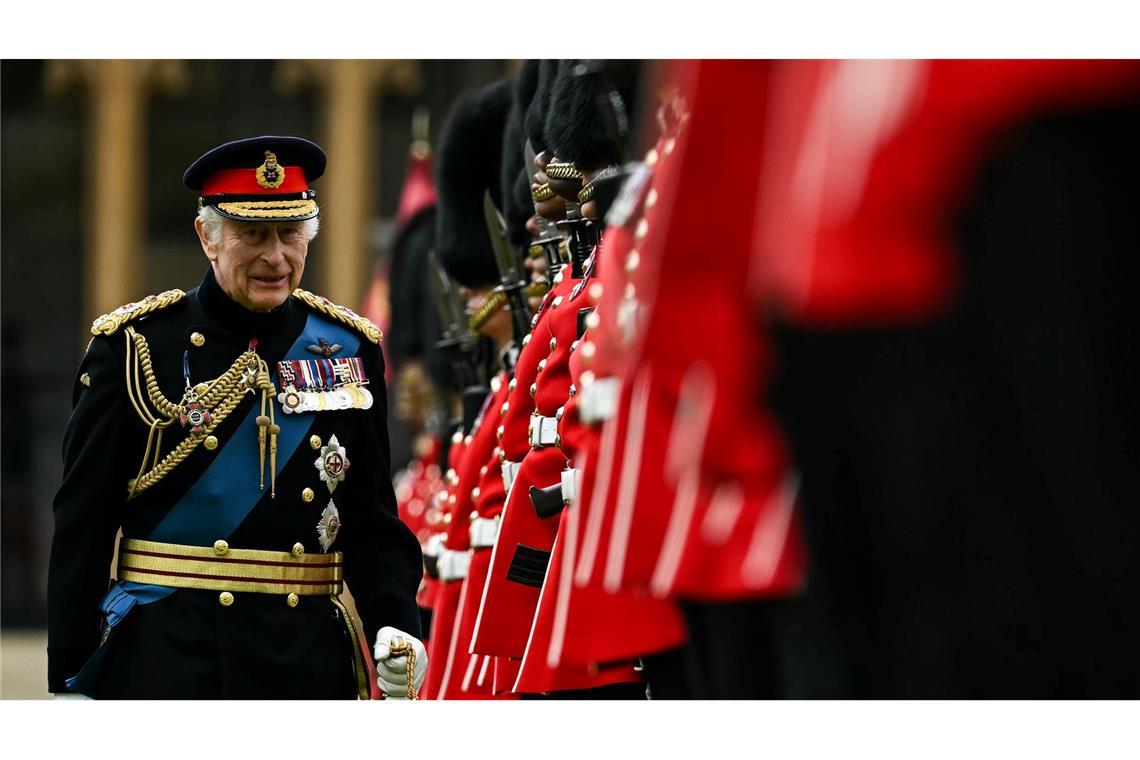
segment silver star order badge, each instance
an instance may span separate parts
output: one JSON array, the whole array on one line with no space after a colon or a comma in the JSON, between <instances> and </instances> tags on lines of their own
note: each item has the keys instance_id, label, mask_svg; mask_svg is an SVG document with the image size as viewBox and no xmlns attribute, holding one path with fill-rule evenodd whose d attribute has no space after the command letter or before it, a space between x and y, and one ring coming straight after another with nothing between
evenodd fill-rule
<instances>
[{"instance_id":1,"label":"silver star order badge","mask_svg":"<svg viewBox=\"0 0 1140 760\"><path fill-rule=\"evenodd\" d=\"M339 517L339 513L334 503L331 500L321 514L321 518L316 527L322 551L327 552L336 539L340 529L341 525Z\"/></svg>"},{"instance_id":2,"label":"silver star order badge","mask_svg":"<svg viewBox=\"0 0 1140 760\"><path fill-rule=\"evenodd\" d=\"M314 462L314 466L318 469L320 480L326 484L331 494L339 483L345 480L346 472L351 464L346 455L346 449L340 445L335 435L329 438L329 443L320 449L320 454Z\"/></svg>"}]
</instances>

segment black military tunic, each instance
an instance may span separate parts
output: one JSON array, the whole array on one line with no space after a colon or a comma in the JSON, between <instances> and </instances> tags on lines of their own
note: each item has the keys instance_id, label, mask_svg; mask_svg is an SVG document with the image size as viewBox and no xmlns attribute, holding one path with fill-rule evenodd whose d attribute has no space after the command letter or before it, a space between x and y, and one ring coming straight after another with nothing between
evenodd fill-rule
<instances>
[{"instance_id":1,"label":"black military tunic","mask_svg":"<svg viewBox=\"0 0 1140 760\"><path fill-rule=\"evenodd\" d=\"M100 612L119 528L124 537L146 540L231 441L258 435L249 417L262 398L251 391L211 433L218 440L200 446L157 483L128 500L128 482L138 474L148 433L127 392L127 340L122 329L91 341L75 387L74 408L64 439L64 479L54 502L55 525L49 573L49 680L51 692L67 692L66 682L99 650L103 616ZM105 698L350 698L356 693L352 646L336 606L327 594L288 598L283 594L234 592L224 605L218 591L181 588L155 602L135 605L106 642L92 695ZM390 478L384 365L380 347L361 335L358 352L374 401L372 408L312 412L312 426L294 450L281 452L273 499L268 474L255 505L229 535L207 537L206 547L218 538L239 549L290 552L299 542L308 554L322 552L317 526L332 499L343 527L327 551L344 553L344 574L370 639L385 625L419 636L419 619L414 597L421 573L420 549L414 535L399 521ZM186 385L212 380L225 372L255 339L257 353L272 369L302 333L312 316L335 328L336 320L316 312L295 295L271 313L255 314L229 299L209 271L201 285L176 303L129 322L148 342L158 386L168 399L180 399ZM334 435L352 466L332 494L314 462ZM161 451L164 455L188 433L175 423L166 432ZM233 477L259 479L256 465L233 473Z\"/></svg>"}]
</instances>

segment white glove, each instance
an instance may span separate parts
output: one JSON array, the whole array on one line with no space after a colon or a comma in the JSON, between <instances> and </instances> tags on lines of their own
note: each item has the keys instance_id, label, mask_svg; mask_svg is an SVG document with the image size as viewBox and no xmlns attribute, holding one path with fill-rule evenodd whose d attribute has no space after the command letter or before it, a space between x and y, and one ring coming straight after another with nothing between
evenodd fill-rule
<instances>
[{"instance_id":1,"label":"white glove","mask_svg":"<svg viewBox=\"0 0 1140 760\"><path fill-rule=\"evenodd\" d=\"M71 701L78 700L83 700L92 701L91 698L83 694L77 693L57 693L53 695L53 700L67 700Z\"/></svg>"},{"instance_id":2,"label":"white glove","mask_svg":"<svg viewBox=\"0 0 1140 760\"><path fill-rule=\"evenodd\" d=\"M408 693L407 665L408 657L404 654L393 656L390 651L394 647L399 649L401 643L410 644L415 654L413 678L416 691L420 689L426 676L428 661L426 649L420 640L396 628L385 626L377 634L374 652L378 674L378 685L388 698L406 698Z\"/></svg>"}]
</instances>

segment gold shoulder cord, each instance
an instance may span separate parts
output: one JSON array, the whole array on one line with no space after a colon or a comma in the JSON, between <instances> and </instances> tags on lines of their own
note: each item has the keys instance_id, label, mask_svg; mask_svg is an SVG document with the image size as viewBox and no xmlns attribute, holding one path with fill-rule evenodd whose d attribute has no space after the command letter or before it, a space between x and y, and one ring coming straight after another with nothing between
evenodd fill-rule
<instances>
[{"instance_id":1,"label":"gold shoulder cord","mask_svg":"<svg viewBox=\"0 0 1140 760\"><path fill-rule=\"evenodd\" d=\"M261 463L261 481L264 488L265 444L267 431L270 438L271 470L271 490L275 491L276 451L276 435L279 429L274 423L272 402L268 401L270 417L265 415L268 395L273 391L266 363L252 349L240 355L225 373L212 381L189 388L180 403L174 403L161 392L154 374L149 348L146 338L129 325L124 332L126 339L126 385L131 403L142 422L149 427L147 445L137 476L128 482L129 500L157 483L188 457L234 410L247 392L262 391L261 415L257 418ZM191 402L211 410L208 420L199 432L191 432L160 461L163 430L186 418Z\"/></svg>"}]
</instances>

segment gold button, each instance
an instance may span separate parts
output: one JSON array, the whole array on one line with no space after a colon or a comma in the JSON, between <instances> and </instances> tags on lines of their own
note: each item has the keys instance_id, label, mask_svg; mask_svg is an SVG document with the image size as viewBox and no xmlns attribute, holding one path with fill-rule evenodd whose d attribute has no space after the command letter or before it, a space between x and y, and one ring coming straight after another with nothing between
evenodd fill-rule
<instances>
[{"instance_id":1,"label":"gold button","mask_svg":"<svg viewBox=\"0 0 1140 760\"><path fill-rule=\"evenodd\" d=\"M464 439L464 443L467 447L468 446L470 445L472 441L472 437L471 435L467 435Z\"/></svg>"},{"instance_id":2,"label":"gold button","mask_svg":"<svg viewBox=\"0 0 1140 760\"><path fill-rule=\"evenodd\" d=\"M537 372L542 373L547 365L547 360L543 359L538 363L537 368Z\"/></svg>"},{"instance_id":3,"label":"gold button","mask_svg":"<svg viewBox=\"0 0 1140 760\"><path fill-rule=\"evenodd\" d=\"M580 344L580 340L576 340L571 344L570 349L572 352L576 351Z\"/></svg>"},{"instance_id":4,"label":"gold button","mask_svg":"<svg viewBox=\"0 0 1140 760\"><path fill-rule=\"evenodd\" d=\"M470 496L471 496L472 501L477 501L479 497L480 493L480 489L477 485L476 487L472 489Z\"/></svg>"},{"instance_id":5,"label":"gold button","mask_svg":"<svg viewBox=\"0 0 1140 760\"><path fill-rule=\"evenodd\" d=\"M212 435L210 435L202 442L206 449L212 451L216 449L218 445L218 438Z\"/></svg>"},{"instance_id":6,"label":"gold button","mask_svg":"<svg viewBox=\"0 0 1140 760\"><path fill-rule=\"evenodd\" d=\"M191 342L194 346L199 347L203 346L205 342L205 338L203 334L199 332L193 332L190 337Z\"/></svg>"},{"instance_id":7,"label":"gold button","mask_svg":"<svg viewBox=\"0 0 1140 760\"><path fill-rule=\"evenodd\" d=\"M310 445L312 449L316 450L322 448L322 439L316 435L312 435L309 440Z\"/></svg>"},{"instance_id":8,"label":"gold button","mask_svg":"<svg viewBox=\"0 0 1140 760\"><path fill-rule=\"evenodd\" d=\"M480 477L485 476L488 471L488 467L485 465L481 467L480 472Z\"/></svg>"},{"instance_id":9,"label":"gold button","mask_svg":"<svg viewBox=\"0 0 1140 760\"><path fill-rule=\"evenodd\" d=\"M556 349L557 343L556 338L552 337L550 341L549 346L550 351L554 351Z\"/></svg>"},{"instance_id":10,"label":"gold button","mask_svg":"<svg viewBox=\"0 0 1140 760\"><path fill-rule=\"evenodd\" d=\"M209 387L207 383L203 382L194 386L194 391L200 396L206 392Z\"/></svg>"},{"instance_id":11,"label":"gold button","mask_svg":"<svg viewBox=\"0 0 1140 760\"><path fill-rule=\"evenodd\" d=\"M453 518L452 514L449 512L444 514L443 518L443 522L445 525L449 525Z\"/></svg>"},{"instance_id":12,"label":"gold button","mask_svg":"<svg viewBox=\"0 0 1140 760\"><path fill-rule=\"evenodd\" d=\"M295 593L290 593L287 597L287 602L288 606L292 608L298 606L299 602L299 596Z\"/></svg>"},{"instance_id":13,"label":"gold button","mask_svg":"<svg viewBox=\"0 0 1140 760\"><path fill-rule=\"evenodd\" d=\"M559 271L555 276L553 282L556 284L560 284L563 280L563 272Z\"/></svg>"},{"instance_id":14,"label":"gold button","mask_svg":"<svg viewBox=\"0 0 1140 760\"><path fill-rule=\"evenodd\" d=\"M635 229L635 239L639 240L643 238L647 235L649 228L648 221L643 218L638 223Z\"/></svg>"},{"instance_id":15,"label":"gold button","mask_svg":"<svg viewBox=\"0 0 1140 760\"><path fill-rule=\"evenodd\" d=\"M517 386L517 379L512 379L508 385L508 391L513 392Z\"/></svg>"},{"instance_id":16,"label":"gold button","mask_svg":"<svg viewBox=\"0 0 1140 760\"><path fill-rule=\"evenodd\" d=\"M80 377L80 381L84 386L89 387L91 386L91 378L88 373L84 372Z\"/></svg>"},{"instance_id":17,"label":"gold button","mask_svg":"<svg viewBox=\"0 0 1140 760\"><path fill-rule=\"evenodd\" d=\"M569 395L572 399L575 395L576 397L577 390L575 385L571 384L569 388Z\"/></svg>"},{"instance_id":18,"label":"gold button","mask_svg":"<svg viewBox=\"0 0 1140 760\"><path fill-rule=\"evenodd\" d=\"M501 416L505 416L509 409L509 402L504 402L501 407L500 412Z\"/></svg>"},{"instance_id":19,"label":"gold button","mask_svg":"<svg viewBox=\"0 0 1140 760\"><path fill-rule=\"evenodd\" d=\"M658 159L658 152L654 149L650 149L647 153L645 159L646 165L651 166L655 165Z\"/></svg>"},{"instance_id":20,"label":"gold button","mask_svg":"<svg viewBox=\"0 0 1140 760\"><path fill-rule=\"evenodd\" d=\"M537 387L536 383L532 383L529 390L530 395L532 398L536 396L537 391Z\"/></svg>"},{"instance_id":21,"label":"gold button","mask_svg":"<svg viewBox=\"0 0 1140 760\"><path fill-rule=\"evenodd\" d=\"M552 304L552 308L556 309L563 301L563 296L558 296L553 299Z\"/></svg>"},{"instance_id":22,"label":"gold button","mask_svg":"<svg viewBox=\"0 0 1140 760\"><path fill-rule=\"evenodd\" d=\"M586 318L586 326L591 329L595 329L599 326L600 322L600 318L595 310L589 314Z\"/></svg>"},{"instance_id":23,"label":"gold button","mask_svg":"<svg viewBox=\"0 0 1140 760\"><path fill-rule=\"evenodd\" d=\"M556 420L562 420L564 413L564 406L560 406L556 411L556 415L555 416Z\"/></svg>"},{"instance_id":24,"label":"gold button","mask_svg":"<svg viewBox=\"0 0 1140 760\"><path fill-rule=\"evenodd\" d=\"M303 545L299 541L292 546L291 554L296 557L300 557L305 553L305 549Z\"/></svg>"},{"instance_id":25,"label":"gold button","mask_svg":"<svg viewBox=\"0 0 1140 760\"><path fill-rule=\"evenodd\" d=\"M636 250L632 250L626 258L625 269L627 273L633 273L639 266L640 262L640 258L639 254Z\"/></svg>"},{"instance_id":26,"label":"gold button","mask_svg":"<svg viewBox=\"0 0 1140 760\"><path fill-rule=\"evenodd\" d=\"M645 201L645 208L647 209L652 208L656 204L658 197L658 193L656 188L651 188L647 194Z\"/></svg>"},{"instance_id":27,"label":"gold button","mask_svg":"<svg viewBox=\"0 0 1140 760\"><path fill-rule=\"evenodd\" d=\"M221 605L225 607L231 606L234 602L234 597L232 593L227 591L224 591L219 594L218 600Z\"/></svg>"},{"instance_id":28,"label":"gold button","mask_svg":"<svg viewBox=\"0 0 1140 760\"><path fill-rule=\"evenodd\" d=\"M497 429L496 434L497 440L502 440L505 433L505 429L503 425L499 425Z\"/></svg>"},{"instance_id":29,"label":"gold button","mask_svg":"<svg viewBox=\"0 0 1140 760\"><path fill-rule=\"evenodd\" d=\"M532 334L528 333L523 339L521 345L524 346L528 345L531 339ZM532 320L532 325L533 327L534 320Z\"/></svg>"},{"instance_id":30,"label":"gold button","mask_svg":"<svg viewBox=\"0 0 1140 760\"><path fill-rule=\"evenodd\" d=\"M304 502L308 503L313 501L315 497L315 492L310 488L307 487L302 490L301 497Z\"/></svg>"},{"instance_id":31,"label":"gold button","mask_svg":"<svg viewBox=\"0 0 1140 760\"><path fill-rule=\"evenodd\" d=\"M463 433L457 430L452 437L452 444L460 444L463 439Z\"/></svg>"},{"instance_id":32,"label":"gold button","mask_svg":"<svg viewBox=\"0 0 1140 760\"><path fill-rule=\"evenodd\" d=\"M213 547L215 554L219 556L225 555L229 549L228 543L224 540L218 540L214 543Z\"/></svg>"},{"instance_id":33,"label":"gold button","mask_svg":"<svg viewBox=\"0 0 1140 760\"><path fill-rule=\"evenodd\" d=\"M581 353L584 360L588 361L592 360L596 353L596 346L592 341L588 341L581 346Z\"/></svg>"}]
</instances>

